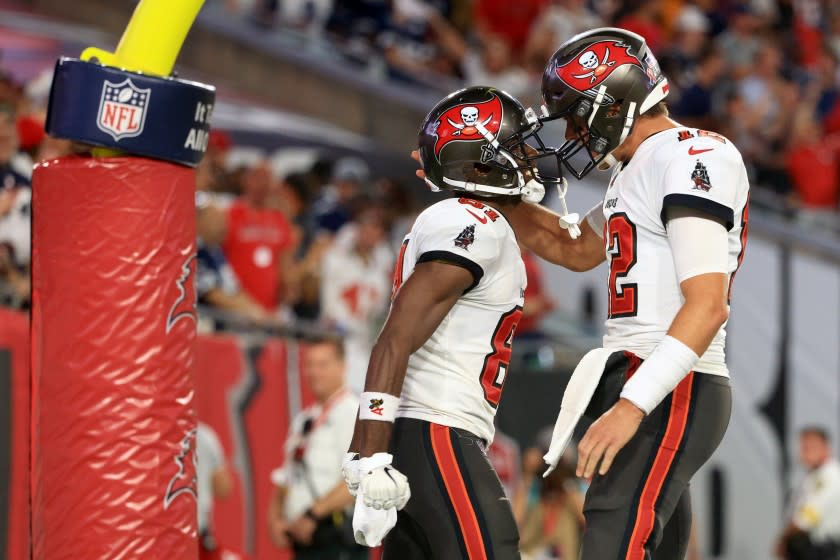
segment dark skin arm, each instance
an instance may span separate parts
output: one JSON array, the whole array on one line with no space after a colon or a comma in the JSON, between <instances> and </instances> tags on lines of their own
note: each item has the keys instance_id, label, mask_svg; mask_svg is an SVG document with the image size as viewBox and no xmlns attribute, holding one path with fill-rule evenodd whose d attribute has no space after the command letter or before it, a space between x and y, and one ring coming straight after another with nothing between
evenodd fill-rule
<instances>
[{"instance_id":1,"label":"dark skin arm","mask_svg":"<svg viewBox=\"0 0 840 560\"><path fill-rule=\"evenodd\" d=\"M410 276L398 291L387 320L371 353L365 385L365 391L381 392L396 396L400 395L405 376L409 356L426 342L463 293L473 282L472 274L464 268L453 264L432 261L418 264ZM359 453L361 457L369 457L376 453L387 451L392 429L391 422L357 420L354 434L350 449Z\"/></svg>"},{"instance_id":2,"label":"dark skin arm","mask_svg":"<svg viewBox=\"0 0 840 560\"><path fill-rule=\"evenodd\" d=\"M547 261L577 272L590 270L605 260L604 241L585 220L580 224L581 236L575 240L570 237L567 231L558 225L560 215L538 204L522 203L505 207L504 212L520 243L537 255ZM420 163L419 151L415 150L411 152L411 158ZM422 169L418 169L415 174L422 179L426 176Z\"/></svg>"}]
</instances>

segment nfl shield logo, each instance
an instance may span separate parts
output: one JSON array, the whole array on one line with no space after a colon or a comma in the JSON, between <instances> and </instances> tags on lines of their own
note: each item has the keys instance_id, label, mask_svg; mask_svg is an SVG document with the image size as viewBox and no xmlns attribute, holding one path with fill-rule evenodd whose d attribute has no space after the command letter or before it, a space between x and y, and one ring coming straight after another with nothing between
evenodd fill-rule
<instances>
[{"instance_id":1,"label":"nfl shield logo","mask_svg":"<svg viewBox=\"0 0 840 560\"><path fill-rule=\"evenodd\" d=\"M123 138L136 137L142 133L151 92L151 88L145 89L137 88L129 78L119 83L104 81L97 121L97 127L104 132L112 136L116 142Z\"/></svg>"}]
</instances>

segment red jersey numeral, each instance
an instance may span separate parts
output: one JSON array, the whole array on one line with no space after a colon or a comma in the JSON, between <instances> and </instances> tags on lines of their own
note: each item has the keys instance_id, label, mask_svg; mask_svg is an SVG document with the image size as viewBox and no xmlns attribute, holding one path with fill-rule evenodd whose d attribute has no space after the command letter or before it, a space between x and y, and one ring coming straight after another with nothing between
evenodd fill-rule
<instances>
[{"instance_id":1,"label":"red jersey numeral","mask_svg":"<svg viewBox=\"0 0 840 560\"><path fill-rule=\"evenodd\" d=\"M609 219L606 227L607 231L606 244L611 257L610 264L609 293L609 318L633 317L637 315L638 307L638 287L636 283L626 283L619 286L618 279L626 277L631 269L637 262L637 251L636 228L624 212L613 214Z\"/></svg>"},{"instance_id":2,"label":"red jersey numeral","mask_svg":"<svg viewBox=\"0 0 840 560\"><path fill-rule=\"evenodd\" d=\"M512 349L512 342L516 327L522 317L522 307L518 306L502 315L494 331L491 342L493 350L485 358L480 379L486 401L495 409L500 401L504 382L507 376Z\"/></svg>"}]
</instances>

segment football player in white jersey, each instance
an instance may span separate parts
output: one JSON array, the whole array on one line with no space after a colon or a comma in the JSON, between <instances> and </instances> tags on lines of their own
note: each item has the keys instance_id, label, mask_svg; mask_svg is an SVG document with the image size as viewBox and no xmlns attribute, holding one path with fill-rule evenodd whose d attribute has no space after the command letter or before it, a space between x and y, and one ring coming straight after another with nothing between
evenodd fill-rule
<instances>
[{"instance_id":1,"label":"football player in white jersey","mask_svg":"<svg viewBox=\"0 0 840 560\"><path fill-rule=\"evenodd\" d=\"M604 201L587 215L580 245L594 251L593 232L603 239L600 251L609 263L608 288L609 305L603 346L608 351L601 382L587 412L596 419L579 444L578 476L593 477L585 502L586 527L582 550L583 560L648 559L684 559L692 519L688 489L690 478L717 448L729 423L731 396L724 351L731 285L744 254L747 232L749 185L741 155L728 139L712 132L684 127L669 118L665 102L669 85L642 37L620 29L602 28L578 35L562 45L546 66L543 79L543 122L561 118L566 121L566 144L548 153L579 179L594 168L614 169ZM564 255L565 245L560 242L550 260L573 268L580 256ZM547 225L551 218L540 214Z\"/></svg>"},{"instance_id":2,"label":"football player in white jersey","mask_svg":"<svg viewBox=\"0 0 840 560\"><path fill-rule=\"evenodd\" d=\"M523 310L526 275L516 237L506 216L525 200L539 201L545 191L521 157L525 154L525 138L539 126L537 116L503 91L485 87L471 87L450 95L431 110L420 130L419 146L426 182L435 190L451 190L455 196L434 204L421 213L403 242L396 266L391 311L371 355L352 451L362 458L347 463L348 483L354 487L353 471L361 473L357 500L377 509L403 508L384 542L384 560L518 558L518 533L509 502L485 452L494 435L493 420L507 376L513 335Z\"/></svg>"},{"instance_id":3,"label":"football player in white jersey","mask_svg":"<svg viewBox=\"0 0 840 560\"><path fill-rule=\"evenodd\" d=\"M617 28L601 28L575 36L560 47L545 68L542 91L545 104L541 123L564 118L567 142L558 149L542 149L539 158L551 157L579 179L595 168L614 170L605 199L587 214L574 241L558 227L558 215L533 204L520 204L506 213L519 241L542 258L573 270L590 270L605 259L610 263L607 292L609 302L604 345L606 358L601 371L591 372L601 378L585 414L595 420L579 444L578 475L593 479L585 500L586 527L581 554L582 560L643 559L684 559L691 526L689 480L719 445L730 419L731 395L724 350L732 282L743 257L747 236L749 186L741 155L728 139L712 132L684 127L669 118L665 101L669 85L641 36ZM546 455L553 470L561 453Z\"/></svg>"}]
</instances>

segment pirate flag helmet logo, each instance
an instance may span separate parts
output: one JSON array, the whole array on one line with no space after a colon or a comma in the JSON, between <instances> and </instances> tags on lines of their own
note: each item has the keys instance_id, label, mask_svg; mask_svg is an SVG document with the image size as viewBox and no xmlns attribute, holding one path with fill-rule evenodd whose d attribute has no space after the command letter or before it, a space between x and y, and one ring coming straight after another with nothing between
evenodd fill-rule
<instances>
[{"instance_id":1,"label":"pirate flag helmet logo","mask_svg":"<svg viewBox=\"0 0 840 560\"><path fill-rule=\"evenodd\" d=\"M602 82L614 71L628 64L642 68L641 61L630 53L630 45L617 40L604 40L588 45L584 51L577 57L560 66L556 67L555 72L560 79L569 86L579 91L584 91L595 88Z\"/></svg>"},{"instance_id":2,"label":"pirate flag helmet logo","mask_svg":"<svg viewBox=\"0 0 840 560\"><path fill-rule=\"evenodd\" d=\"M534 159L542 152L527 143L546 149L537 133L541 125L535 112L522 106L520 102L502 90L484 86L475 86L456 91L439 101L426 117L420 128L418 139L418 149L427 185L435 192L444 189L470 193L483 197L520 196L531 202L538 201L544 192L535 168Z\"/></svg>"},{"instance_id":3,"label":"pirate flag helmet logo","mask_svg":"<svg viewBox=\"0 0 840 560\"><path fill-rule=\"evenodd\" d=\"M498 95L494 94L485 102L458 104L445 111L440 117L436 124L435 133L437 137L434 147L435 156L439 159L441 150L449 143L455 141L484 141L498 136L503 116L503 107Z\"/></svg>"}]
</instances>

